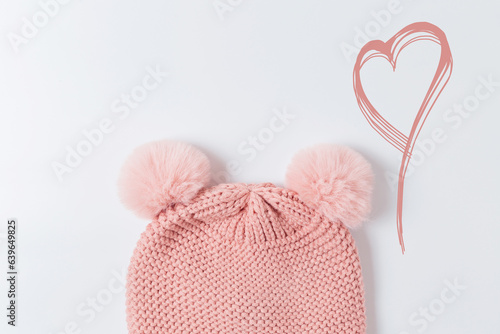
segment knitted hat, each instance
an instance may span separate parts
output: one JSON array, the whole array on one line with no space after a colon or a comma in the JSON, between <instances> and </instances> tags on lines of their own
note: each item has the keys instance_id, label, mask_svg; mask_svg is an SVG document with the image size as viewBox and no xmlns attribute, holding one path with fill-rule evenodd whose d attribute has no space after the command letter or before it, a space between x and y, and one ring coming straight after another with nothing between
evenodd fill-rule
<instances>
[{"instance_id":1,"label":"knitted hat","mask_svg":"<svg viewBox=\"0 0 500 334\"><path fill-rule=\"evenodd\" d=\"M130 334L202 333L238 334L243 333L269 334L286 333L365 333L364 295L360 264L354 241L346 227L357 227L369 214L372 178L371 166L357 153L342 146L324 145L301 151L293 160L286 177L287 188L280 188L270 183L256 184L224 184L208 187L211 178L209 161L205 155L193 147L183 143L163 141L140 146L131 156L123 168L119 182L121 201L139 215L153 220L142 234L131 259L127 282L127 318Z\"/></svg>"}]
</instances>

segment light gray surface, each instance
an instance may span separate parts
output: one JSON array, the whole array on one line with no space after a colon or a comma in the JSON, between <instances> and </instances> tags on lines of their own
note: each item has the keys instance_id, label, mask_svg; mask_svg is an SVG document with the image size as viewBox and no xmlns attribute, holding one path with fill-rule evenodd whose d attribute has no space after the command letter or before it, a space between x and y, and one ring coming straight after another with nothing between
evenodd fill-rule
<instances>
[{"instance_id":1,"label":"light gray surface","mask_svg":"<svg viewBox=\"0 0 500 334\"><path fill-rule=\"evenodd\" d=\"M209 154L216 172L224 172L229 161L238 166L230 182L273 182L282 186L286 168L293 154L301 148L320 142L344 143L363 153L372 164L377 175L372 220L353 234L359 247L366 287L368 334L405 333L499 333L500 258L498 125L500 120L499 3L495 1L382 1L220 1L233 9L219 15L212 0L155 2L123 1L69 1L18 49L12 45L13 33L22 36L23 18L44 20L38 1L0 2L0 136L1 154L0 173L1 233L5 233L6 219L15 216L19 222L19 299L18 328L7 327L3 312L0 328L7 333L126 333L125 306L122 275L136 242L147 222L136 218L118 202L115 184L120 166L133 148L147 141L168 138L194 143ZM398 172L400 155L367 124L357 105L352 88L352 59L345 57L340 47L354 43L357 29L375 29L370 38L386 40L406 25L426 20L441 27L448 37L455 62L452 77L425 124L419 139L429 139L437 128L446 139L422 156L413 174L407 177L404 210L404 226L407 254L400 254L395 225L396 193L385 178ZM376 107L401 130L407 132L436 67L439 48L424 41L407 48L401 55L395 74L383 60L372 60L363 71L363 84ZM65 163L68 147L75 150L85 139L84 132L101 126L109 130L97 147L59 181L53 169L54 162ZM276 132L264 150L250 154L248 136L256 136L270 126L276 110L286 110L295 117ZM145 82L151 87L146 98L127 114L123 104L113 104L123 94L140 93L144 78L157 67L169 75ZM462 116L449 108L472 101L481 80L489 78L498 83L474 111ZM372 12L389 9L394 12L377 34ZM5 240L0 240L0 268L5 268ZM0 280L0 305L5 305L6 281ZM463 287L455 291L447 286L456 283ZM96 310L89 305L97 298Z\"/></svg>"}]
</instances>

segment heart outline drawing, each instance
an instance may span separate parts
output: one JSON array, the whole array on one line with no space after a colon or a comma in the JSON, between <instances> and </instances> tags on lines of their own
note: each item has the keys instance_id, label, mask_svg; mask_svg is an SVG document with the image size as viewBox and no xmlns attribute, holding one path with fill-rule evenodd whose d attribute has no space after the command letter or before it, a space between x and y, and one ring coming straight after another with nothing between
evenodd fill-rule
<instances>
[{"instance_id":1,"label":"heart outline drawing","mask_svg":"<svg viewBox=\"0 0 500 334\"><path fill-rule=\"evenodd\" d=\"M353 73L353 86L358 104L363 114L371 126L387 141L397 149L403 153L399 174L398 183L397 212L397 226L399 241L404 255L405 249L403 237L402 218L404 181L407 170L417 138L429 114L450 78L453 66L453 61L448 41L446 35L439 27L427 22L418 22L406 26L386 42L379 40L374 40L365 44L358 54ZM385 58L392 66L394 72L396 68L397 59L403 49L418 41L432 41L441 46L441 56L435 74L413 123L409 135L407 136L390 124L376 109L370 102L365 93L362 85L360 72L364 64L371 59L377 57Z\"/></svg>"}]
</instances>

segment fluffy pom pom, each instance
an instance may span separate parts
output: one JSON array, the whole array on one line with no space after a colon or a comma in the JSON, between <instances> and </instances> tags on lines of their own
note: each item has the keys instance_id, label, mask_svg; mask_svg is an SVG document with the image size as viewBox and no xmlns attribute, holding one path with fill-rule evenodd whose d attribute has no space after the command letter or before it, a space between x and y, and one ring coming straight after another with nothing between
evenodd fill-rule
<instances>
[{"instance_id":1,"label":"fluffy pom pom","mask_svg":"<svg viewBox=\"0 0 500 334\"><path fill-rule=\"evenodd\" d=\"M187 204L199 191L210 182L210 164L208 159L202 152L191 146L183 143L166 141L159 141L146 144L137 148L131 155L123 166L118 182L119 192L122 202L139 216L151 219L155 217L170 205L177 203Z\"/></svg>"},{"instance_id":2,"label":"fluffy pom pom","mask_svg":"<svg viewBox=\"0 0 500 334\"><path fill-rule=\"evenodd\" d=\"M324 144L298 152L289 167L286 177L287 188L297 192L302 200L331 220L338 219L351 229L360 225L367 217L371 208L371 197L373 176L370 164L358 153L346 147Z\"/></svg>"}]
</instances>

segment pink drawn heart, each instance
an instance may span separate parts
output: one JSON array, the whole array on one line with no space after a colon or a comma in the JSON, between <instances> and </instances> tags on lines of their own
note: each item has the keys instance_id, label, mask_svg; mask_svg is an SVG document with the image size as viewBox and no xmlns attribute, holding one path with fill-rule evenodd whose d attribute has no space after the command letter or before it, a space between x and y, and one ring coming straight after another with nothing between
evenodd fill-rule
<instances>
[{"instance_id":1,"label":"pink drawn heart","mask_svg":"<svg viewBox=\"0 0 500 334\"><path fill-rule=\"evenodd\" d=\"M387 141L403 153L398 182L397 217L397 224L399 240L403 254L405 250L403 238L402 219L404 180L407 168L410 161L414 146L425 121L440 94L448 82L452 72L453 62L449 45L446 36L442 30L435 25L425 22L418 22L407 26L386 42L378 40L371 41L365 44L358 55L356 63L354 67L353 80L354 89L359 106L370 125ZM360 71L364 64L369 60L375 57L382 57L389 61L395 71L397 59L401 51L410 44L424 40L431 41L441 45L441 53L439 63L431 84L414 120L409 136L405 135L385 120L370 102L365 93L360 80Z\"/></svg>"}]
</instances>

